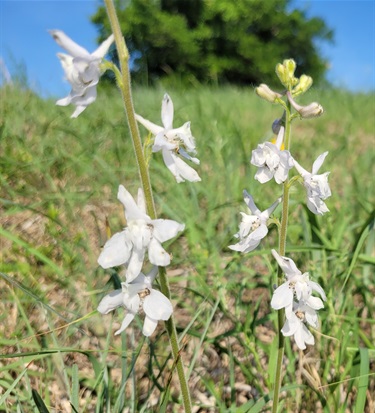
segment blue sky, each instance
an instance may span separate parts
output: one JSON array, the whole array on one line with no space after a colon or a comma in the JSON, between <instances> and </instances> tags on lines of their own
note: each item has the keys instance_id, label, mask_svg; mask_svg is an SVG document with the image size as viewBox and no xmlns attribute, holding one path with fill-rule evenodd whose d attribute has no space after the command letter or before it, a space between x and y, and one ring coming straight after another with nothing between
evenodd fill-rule
<instances>
[{"instance_id":1,"label":"blue sky","mask_svg":"<svg viewBox=\"0 0 375 413\"><path fill-rule=\"evenodd\" d=\"M0 56L11 75L20 71L19 66L25 67L30 86L44 96L64 97L69 91L69 86L63 79L63 72L55 53L62 51L46 31L50 29L60 29L91 52L96 48L96 29L89 19L101 2L97 0L0 0ZM375 91L375 0L292 0L295 7L306 9L309 17L322 17L335 33L335 41L333 45L326 44L321 46L323 56L329 60L328 80L339 86L355 91Z\"/></svg>"}]
</instances>

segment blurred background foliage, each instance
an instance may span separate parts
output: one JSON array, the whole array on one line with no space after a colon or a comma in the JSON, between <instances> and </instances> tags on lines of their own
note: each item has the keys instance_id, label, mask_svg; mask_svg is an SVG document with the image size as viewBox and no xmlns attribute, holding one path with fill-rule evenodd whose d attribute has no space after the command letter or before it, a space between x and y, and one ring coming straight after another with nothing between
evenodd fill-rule
<instances>
[{"instance_id":1,"label":"blurred background foliage","mask_svg":"<svg viewBox=\"0 0 375 413\"><path fill-rule=\"evenodd\" d=\"M319 53L317 42L333 41L333 33L321 18L308 18L304 11L291 8L291 0L116 0L116 6L121 26L131 57L132 74L135 81L147 84L168 76L187 83L203 82L212 83L258 84L262 82L275 87L274 66L286 57L295 59L298 68L297 75L307 73L312 76L316 84L322 83L328 64ZM99 41L103 41L111 32L104 5L101 5L91 20L99 30Z\"/></svg>"}]
</instances>

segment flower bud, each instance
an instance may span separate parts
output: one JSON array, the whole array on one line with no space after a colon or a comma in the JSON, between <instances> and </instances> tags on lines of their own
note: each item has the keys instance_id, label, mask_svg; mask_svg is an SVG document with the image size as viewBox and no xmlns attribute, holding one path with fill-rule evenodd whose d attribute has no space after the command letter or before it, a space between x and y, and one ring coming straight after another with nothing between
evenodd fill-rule
<instances>
[{"instance_id":1,"label":"flower bud","mask_svg":"<svg viewBox=\"0 0 375 413\"><path fill-rule=\"evenodd\" d=\"M294 86L298 83L298 78L294 77L294 73L296 68L296 64L294 60L292 59L285 59L282 64L280 63L276 65L276 73L279 78L281 82L288 90Z\"/></svg>"},{"instance_id":2,"label":"flower bud","mask_svg":"<svg viewBox=\"0 0 375 413\"><path fill-rule=\"evenodd\" d=\"M278 135L281 126L284 126L284 121L281 119L277 119L273 122L272 127L272 132L276 135Z\"/></svg>"},{"instance_id":3,"label":"flower bud","mask_svg":"<svg viewBox=\"0 0 375 413\"><path fill-rule=\"evenodd\" d=\"M303 74L300 78L298 84L292 91L293 96L297 96L298 95L306 92L311 86L313 82L313 79L309 76Z\"/></svg>"},{"instance_id":4,"label":"flower bud","mask_svg":"<svg viewBox=\"0 0 375 413\"><path fill-rule=\"evenodd\" d=\"M310 118L317 117L323 114L323 107L319 104L317 102L313 102L310 104L306 106L298 105L293 99L290 92L287 92L287 95L288 99L295 110L299 113L302 118Z\"/></svg>"},{"instance_id":5,"label":"flower bud","mask_svg":"<svg viewBox=\"0 0 375 413\"><path fill-rule=\"evenodd\" d=\"M277 99L281 98L283 96L282 95L272 90L266 84L262 84L256 88L255 91L258 96L272 103L275 103Z\"/></svg>"},{"instance_id":6,"label":"flower bud","mask_svg":"<svg viewBox=\"0 0 375 413\"><path fill-rule=\"evenodd\" d=\"M302 118L310 118L317 117L323 114L324 111L322 106L316 102L314 102L306 106L302 106L300 110L298 111Z\"/></svg>"}]
</instances>

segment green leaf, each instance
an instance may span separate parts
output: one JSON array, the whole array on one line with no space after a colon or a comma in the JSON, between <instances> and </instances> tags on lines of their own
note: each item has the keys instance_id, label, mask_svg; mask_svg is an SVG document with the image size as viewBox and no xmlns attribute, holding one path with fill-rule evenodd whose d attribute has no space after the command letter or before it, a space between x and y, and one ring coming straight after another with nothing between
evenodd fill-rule
<instances>
[{"instance_id":1,"label":"green leaf","mask_svg":"<svg viewBox=\"0 0 375 413\"><path fill-rule=\"evenodd\" d=\"M46 406L38 392L34 389L32 389L32 396L35 403L40 413L49 413L49 411Z\"/></svg>"},{"instance_id":2,"label":"green leaf","mask_svg":"<svg viewBox=\"0 0 375 413\"><path fill-rule=\"evenodd\" d=\"M369 353L367 348L360 348L360 377L358 381L358 392L356 400L354 413L363 413L365 410L366 397L366 393L368 388L369 380L369 368L370 362L369 357Z\"/></svg>"}]
</instances>

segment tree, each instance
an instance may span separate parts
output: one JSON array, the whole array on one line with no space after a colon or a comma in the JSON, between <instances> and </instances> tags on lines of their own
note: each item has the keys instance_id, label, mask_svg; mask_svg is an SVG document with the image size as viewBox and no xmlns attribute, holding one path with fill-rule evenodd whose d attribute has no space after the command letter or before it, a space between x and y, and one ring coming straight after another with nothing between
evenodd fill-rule
<instances>
[{"instance_id":1,"label":"tree","mask_svg":"<svg viewBox=\"0 0 375 413\"><path fill-rule=\"evenodd\" d=\"M117 0L116 4L120 22L132 59L133 76L145 74L151 79L159 78L171 74L176 74L182 77L192 75L199 81L226 81L239 84L256 84L264 82L272 86L275 81L274 70L275 64L286 58L294 58L300 73L308 73L316 81L323 80L327 65L317 50L316 41L332 41L333 34L321 18L308 19L305 12L297 9L289 11L291 0L137 0L125 1ZM100 33L99 42L108 36L110 28L104 7L101 6L92 18Z\"/></svg>"}]
</instances>

